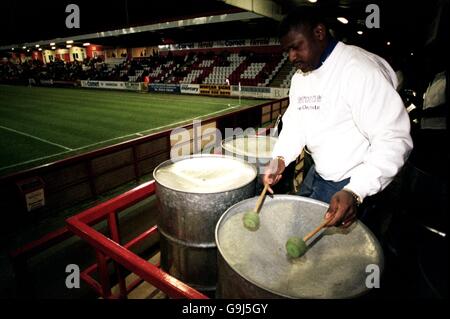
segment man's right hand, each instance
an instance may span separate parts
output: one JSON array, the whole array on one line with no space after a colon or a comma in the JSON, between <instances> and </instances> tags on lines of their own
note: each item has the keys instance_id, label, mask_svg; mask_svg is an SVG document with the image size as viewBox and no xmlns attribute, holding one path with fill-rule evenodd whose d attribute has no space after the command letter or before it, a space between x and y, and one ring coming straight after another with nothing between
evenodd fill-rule
<instances>
[{"instance_id":1,"label":"man's right hand","mask_svg":"<svg viewBox=\"0 0 450 319\"><path fill-rule=\"evenodd\" d=\"M274 185L278 183L281 178L283 173L285 169L285 163L283 159L279 157L276 158L271 160L269 164L266 166L263 179L263 183L265 184Z\"/></svg>"}]
</instances>

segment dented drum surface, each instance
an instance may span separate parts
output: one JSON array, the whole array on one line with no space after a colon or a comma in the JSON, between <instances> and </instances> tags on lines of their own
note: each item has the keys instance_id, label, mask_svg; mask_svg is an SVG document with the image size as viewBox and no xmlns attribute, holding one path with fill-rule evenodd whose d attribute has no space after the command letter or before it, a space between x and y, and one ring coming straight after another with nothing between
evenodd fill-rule
<instances>
[{"instance_id":1,"label":"dented drum surface","mask_svg":"<svg viewBox=\"0 0 450 319\"><path fill-rule=\"evenodd\" d=\"M222 141L222 147L224 154L241 159L252 165L254 165L258 173L257 188L255 192L260 193L263 188L262 179L266 165L269 163L272 158L272 151L277 141L277 137L268 136L246 135L234 136L227 138ZM284 183L279 183L273 187L274 191L278 193L283 193L287 192L286 185L281 185Z\"/></svg>"},{"instance_id":2,"label":"dented drum surface","mask_svg":"<svg viewBox=\"0 0 450 319\"><path fill-rule=\"evenodd\" d=\"M308 250L304 255L296 259L288 258L285 248L286 241L292 236L303 237L320 224L327 209L328 205L319 201L294 195L276 195L272 198L267 196L260 212L260 228L254 232L249 231L243 227L243 214L254 207L256 198L247 199L231 207L223 214L216 227L216 241L219 252L218 263L219 280L216 297L226 298L351 298L363 295L369 291L366 282L369 274L367 270L378 269L381 276L384 265L383 252L377 240L367 227L360 222L356 222L346 230L332 227L320 232L308 242Z\"/></svg>"},{"instance_id":3,"label":"dented drum surface","mask_svg":"<svg viewBox=\"0 0 450 319\"><path fill-rule=\"evenodd\" d=\"M161 265L162 269L189 285L205 293L215 290L217 279L217 252L214 235L215 226L219 218L228 208L236 203L255 195L256 168L238 159L226 156L216 155L197 155L183 158L175 162L171 160L161 163L154 171L154 176L156 183L156 193L160 210L160 216L158 222L158 228L161 235Z\"/></svg>"},{"instance_id":4,"label":"dented drum surface","mask_svg":"<svg viewBox=\"0 0 450 319\"><path fill-rule=\"evenodd\" d=\"M258 174L262 174L264 166L269 163L272 157L272 151L277 141L277 138L268 136L247 135L249 136L235 136L222 140L222 147L226 155L240 158L251 164L255 165L258 170Z\"/></svg>"}]
</instances>

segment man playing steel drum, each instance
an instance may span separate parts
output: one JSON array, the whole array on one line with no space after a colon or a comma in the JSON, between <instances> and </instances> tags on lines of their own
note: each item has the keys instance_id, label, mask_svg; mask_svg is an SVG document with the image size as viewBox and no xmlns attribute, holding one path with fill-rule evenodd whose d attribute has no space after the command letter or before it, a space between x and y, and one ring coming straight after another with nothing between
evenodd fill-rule
<instances>
[{"instance_id":1,"label":"man playing steel drum","mask_svg":"<svg viewBox=\"0 0 450 319\"><path fill-rule=\"evenodd\" d=\"M273 185L279 181L287 165L296 159L305 146L310 152L315 164L308 173L298 194L329 203L329 207L325 218L330 218L329 226L349 227L356 218L357 207L367 197L380 192L391 182L405 162L413 146L410 134L410 120L400 97L396 91L397 79L394 71L384 59L361 48L337 41L330 35L320 11L315 7L299 7L289 14L280 24L280 35L281 45L298 71L292 77L289 96L290 104L283 117L283 126L272 154L273 158L265 171L264 182Z\"/></svg>"}]
</instances>

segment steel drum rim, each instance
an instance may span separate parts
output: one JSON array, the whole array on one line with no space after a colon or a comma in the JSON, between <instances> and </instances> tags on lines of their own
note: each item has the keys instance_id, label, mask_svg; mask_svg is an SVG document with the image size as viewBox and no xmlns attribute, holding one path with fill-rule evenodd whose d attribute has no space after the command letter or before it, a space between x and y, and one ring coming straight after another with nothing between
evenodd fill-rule
<instances>
[{"instance_id":1,"label":"steel drum rim","mask_svg":"<svg viewBox=\"0 0 450 319\"><path fill-rule=\"evenodd\" d=\"M221 226L224 221L228 216L229 211L242 203L251 201L255 199L255 197L249 198L235 204L228 208L221 216L218 221L216 225L215 232L215 239L218 252L219 251L220 255L231 269L239 275L240 277L259 288L269 292L275 295L290 299L299 299L275 290L264 287L260 284L251 279L240 271L231 266L229 259L225 255L219 242L219 230ZM375 245L377 251L381 252L379 255L380 260L379 262L380 274L382 274L384 270L384 256L382 248L378 240L370 229L365 225L361 221L357 220L358 225L373 238L375 239L373 244ZM276 197L282 199L284 198L291 199L294 197L300 197L306 202L317 204L325 208L330 206L324 202L306 197L301 196L297 195L293 195L277 194ZM369 289L363 291L358 294L346 297L341 299L345 299L356 298L365 295ZM307 299L312 297L305 296L301 298Z\"/></svg>"},{"instance_id":2,"label":"steel drum rim","mask_svg":"<svg viewBox=\"0 0 450 319\"><path fill-rule=\"evenodd\" d=\"M241 204L241 203L248 202L255 198L250 198L235 204L227 209L222 215L218 221L216 225L215 233L216 245L219 252L221 256L225 261L230 268L240 276L247 281L256 286L273 294L281 296L287 298L293 299L293 297L273 290L262 286L258 283L251 279L240 271L231 266L231 264L229 260L224 253L221 246L219 242L219 230L221 225L228 216L228 212L233 208ZM316 203L324 207L328 207L328 205L323 202L314 199L303 197L308 202L312 203ZM292 195L273 195L281 198L284 197L291 198Z\"/></svg>"},{"instance_id":3,"label":"steel drum rim","mask_svg":"<svg viewBox=\"0 0 450 319\"><path fill-rule=\"evenodd\" d=\"M251 157L255 157L255 156L247 154L244 153L239 150L232 150L228 149L225 145L225 143L227 143L238 138L250 137L252 138L261 139L263 138L276 139L275 137L262 135L241 135L237 136L233 136L226 138L221 142L221 146L225 151L241 156ZM271 160L272 159L271 155L270 157L256 156L256 158L263 159L267 159Z\"/></svg>"},{"instance_id":4,"label":"steel drum rim","mask_svg":"<svg viewBox=\"0 0 450 319\"><path fill-rule=\"evenodd\" d=\"M195 154L191 155L183 156L178 157L176 161L169 159L164 161L155 167L152 174L154 179L156 183L168 189L182 193L189 194L217 194L225 192L233 191L244 187L254 182L258 175L257 170L254 166L250 164L239 158L233 157L228 155L214 154ZM243 164L247 167L252 169L254 177L248 182L230 189L217 191L199 192L195 192L183 190L168 186L163 183L157 179L156 174L157 170L169 164L170 163L174 163L178 161L195 158L203 158L201 157L218 158L224 158L233 160L238 161Z\"/></svg>"}]
</instances>

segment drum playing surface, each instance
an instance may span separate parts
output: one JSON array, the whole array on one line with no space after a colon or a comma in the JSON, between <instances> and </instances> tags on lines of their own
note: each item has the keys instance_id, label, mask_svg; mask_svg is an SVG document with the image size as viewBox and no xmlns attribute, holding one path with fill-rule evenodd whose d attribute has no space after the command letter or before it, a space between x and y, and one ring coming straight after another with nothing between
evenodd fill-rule
<instances>
[{"instance_id":1,"label":"drum playing surface","mask_svg":"<svg viewBox=\"0 0 450 319\"><path fill-rule=\"evenodd\" d=\"M287 255L285 247L286 241L293 236L303 237L321 223L328 205L318 201L298 196L288 195L277 195L272 198L266 197L260 212L260 228L254 232L247 230L243 225L243 214L254 209L257 198L247 199L229 208L219 221L216 228L216 240L219 251L228 265L242 277L251 283L274 294L290 298L350 298L359 296L367 292L366 281L371 272L367 271L369 265L378 265L381 274L384 265L382 249L374 236L361 222L356 222L347 229L332 227L320 232L307 242L308 248L304 255L296 259L290 259Z\"/></svg>"},{"instance_id":2,"label":"drum playing surface","mask_svg":"<svg viewBox=\"0 0 450 319\"><path fill-rule=\"evenodd\" d=\"M222 143L223 148L229 152L233 154L244 156L259 158L272 158L272 151L278 139L273 137L267 136L239 136L233 138L224 140Z\"/></svg>"},{"instance_id":3,"label":"drum playing surface","mask_svg":"<svg viewBox=\"0 0 450 319\"><path fill-rule=\"evenodd\" d=\"M189 157L173 162L166 162L158 166L155 170L154 176L157 181L167 187L176 190L193 193L214 193L226 191L241 187L249 183L255 178L256 174L255 169L251 166L240 160L228 156L207 155L203 156L195 156Z\"/></svg>"}]
</instances>

